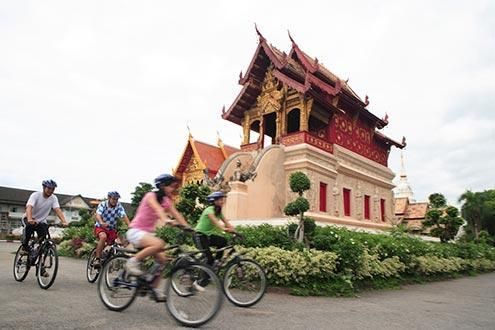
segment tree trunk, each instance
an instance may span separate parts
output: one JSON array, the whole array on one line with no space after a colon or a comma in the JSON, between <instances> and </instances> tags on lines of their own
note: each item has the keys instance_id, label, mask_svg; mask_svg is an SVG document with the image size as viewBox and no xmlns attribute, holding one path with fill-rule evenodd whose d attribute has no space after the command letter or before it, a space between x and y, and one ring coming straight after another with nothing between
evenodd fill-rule
<instances>
[{"instance_id":1,"label":"tree trunk","mask_svg":"<svg viewBox=\"0 0 495 330\"><path fill-rule=\"evenodd\" d=\"M297 232L297 237L296 239L301 242L303 242L304 238L304 222L303 213L300 214L300 219Z\"/></svg>"}]
</instances>

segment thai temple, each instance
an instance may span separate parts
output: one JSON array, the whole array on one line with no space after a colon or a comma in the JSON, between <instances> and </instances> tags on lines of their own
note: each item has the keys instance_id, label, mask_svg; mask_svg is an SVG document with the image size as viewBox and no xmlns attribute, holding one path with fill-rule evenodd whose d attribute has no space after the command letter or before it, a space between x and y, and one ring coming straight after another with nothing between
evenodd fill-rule
<instances>
[{"instance_id":1,"label":"thai temple","mask_svg":"<svg viewBox=\"0 0 495 330\"><path fill-rule=\"evenodd\" d=\"M347 81L342 80L302 50L289 34L292 46L288 53L281 51L269 44L256 28L259 42L246 71L239 76L240 92L229 107L222 110L222 118L242 127L243 140L239 150L219 144L215 147L196 142L190 137L175 173L185 182L204 182L213 188L228 191L225 215L234 222L245 223L288 221L283 212L285 205L296 197L289 187L289 175L296 171L303 171L311 181L311 189L304 194L312 206L306 215L312 217L320 224L338 224L375 229L389 229L396 220L394 209L393 180L395 175L388 166L388 158L392 147L405 148L405 138L398 142L380 132L388 123L388 117L380 118L370 111L368 96L363 100L352 90ZM215 154L214 160L208 157Z\"/></svg>"}]
</instances>

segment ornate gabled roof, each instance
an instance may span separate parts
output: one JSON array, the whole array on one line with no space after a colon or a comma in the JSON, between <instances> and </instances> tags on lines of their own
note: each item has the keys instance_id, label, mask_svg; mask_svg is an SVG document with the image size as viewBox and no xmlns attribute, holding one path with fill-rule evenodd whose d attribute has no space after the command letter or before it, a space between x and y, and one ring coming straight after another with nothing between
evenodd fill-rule
<instances>
[{"instance_id":1,"label":"ornate gabled roof","mask_svg":"<svg viewBox=\"0 0 495 330\"><path fill-rule=\"evenodd\" d=\"M337 95L342 97L341 101L347 103L351 107L357 108L359 112L368 118L380 129L389 123L385 120L377 117L365 108L368 104L368 98L364 101L342 80L314 59L301 50L289 34L292 45L289 55L268 44L266 40L256 28L259 38L259 42L245 75L240 75L239 84L244 86L229 109L222 111L222 118L240 125L244 112L252 107L261 91L261 84L269 66L273 65L273 75L282 82L301 93L310 95L324 104L331 104L330 98Z\"/></svg>"},{"instance_id":2,"label":"ornate gabled roof","mask_svg":"<svg viewBox=\"0 0 495 330\"><path fill-rule=\"evenodd\" d=\"M185 149L180 159L179 163L174 172L177 175L181 176L186 170L188 165L193 157L194 157L201 169L208 168L208 173L210 177L214 177L220 167L226 158L240 150L233 147L226 145L225 146L219 138L217 147L194 139L190 133Z\"/></svg>"}]
</instances>

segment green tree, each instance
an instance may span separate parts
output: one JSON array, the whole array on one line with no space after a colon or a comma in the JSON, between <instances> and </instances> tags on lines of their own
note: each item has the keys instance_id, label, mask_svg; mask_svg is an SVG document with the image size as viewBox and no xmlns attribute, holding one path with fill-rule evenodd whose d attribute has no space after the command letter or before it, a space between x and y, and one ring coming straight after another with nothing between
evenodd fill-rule
<instances>
[{"instance_id":1,"label":"green tree","mask_svg":"<svg viewBox=\"0 0 495 330\"><path fill-rule=\"evenodd\" d=\"M132 217L133 217L138 206L145 194L153 190L154 186L148 183L140 182L135 188L134 192L131 193L132 195L131 203L132 207Z\"/></svg>"},{"instance_id":2,"label":"green tree","mask_svg":"<svg viewBox=\"0 0 495 330\"><path fill-rule=\"evenodd\" d=\"M486 230L490 235L495 236L495 189L479 192L473 192L468 190L459 197L459 202L462 202L461 213L466 220L468 225L468 229L474 234L475 239L478 239L481 231Z\"/></svg>"},{"instance_id":3,"label":"green tree","mask_svg":"<svg viewBox=\"0 0 495 330\"><path fill-rule=\"evenodd\" d=\"M425 221L423 223L423 227L430 228L430 232L432 236L440 238L441 242L447 242L454 239L460 227L465 222L459 215L459 211L456 207L448 206L445 198L442 194L436 193L429 196L430 208L427 213Z\"/></svg>"},{"instance_id":4,"label":"green tree","mask_svg":"<svg viewBox=\"0 0 495 330\"><path fill-rule=\"evenodd\" d=\"M429 203L431 208L443 208L447 206L447 201L443 194L438 193L434 193L429 196Z\"/></svg>"},{"instance_id":5,"label":"green tree","mask_svg":"<svg viewBox=\"0 0 495 330\"><path fill-rule=\"evenodd\" d=\"M304 191L309 190L311 186L310 179L302 172L298 171L290 174L289 182L291 190L299 195L295 201L288 203L284 209L284 213L289 216L295 216L299 215L299 223L297 228L295 232L295 237L298 241L302 242L304 239L304 212L308 211L310 207L308 200L305 198L303 196Z\"/></svg>"},{"instance_id":6,"label":"green tree","mask_svg":"<svg viewBox=\"0 0 495 330\"><path fill-rule=\"evenodd\" d=\"M200 216L207 204L207 197L211 191L209 187L203 185L193 184L189 184L184 186L180 189L180 193L179 200L176 205L177 210L183 214L186 219L191 225L195 225L199 219Z\"/></svg>"}]
</instances>

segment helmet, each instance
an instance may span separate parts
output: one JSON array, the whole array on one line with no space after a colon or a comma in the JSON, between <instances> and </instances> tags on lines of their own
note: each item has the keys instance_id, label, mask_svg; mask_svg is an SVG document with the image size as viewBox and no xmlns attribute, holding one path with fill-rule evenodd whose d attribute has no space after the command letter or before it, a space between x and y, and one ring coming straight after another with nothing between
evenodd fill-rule
<instances>
[{"instance_id":1,"label":"helmet","mask_svg":"<svg viewBox=\"0 0 495 330\"><path fill-rule=\"evenodd\" d=\"M117 198L117 199L121 197L119 193L116 191L110 191L107 196L110 197Z\"/></svg>"},{"instance_id":2,"label":"helmet","mask_svg":"<svg viewBox=\"0 0 495 330\"><path fill-rule=\"evenodd\" d=\"M211 203L218 199L225 197L225 194L221 191L216 191L207 196L207 201Z\"/></svg>"},{"instance_id":3,"label":"helmet","mask_svg":"<svg viewBox=\"0 0 495 330\"><path fill-rule=\"evenodd\" d=\"M46 180L45 179L42 183L43 188L44 187L51 188L55 188L57 187L57 183L54 181L50 179Z\"/></svg>"},{"instance_id":4,"label":"helmet","mask_svg":"<svg viewBox=\"0 0 495 330\"><path fill-rule=\"evenodd\" d=\"M161 185L163 185L167 186L171 184L179 181L179 179L172 175L168 174L162 174L157 177L154 180L156 188L160 188Z\"/></svg>"}]
</instances>

